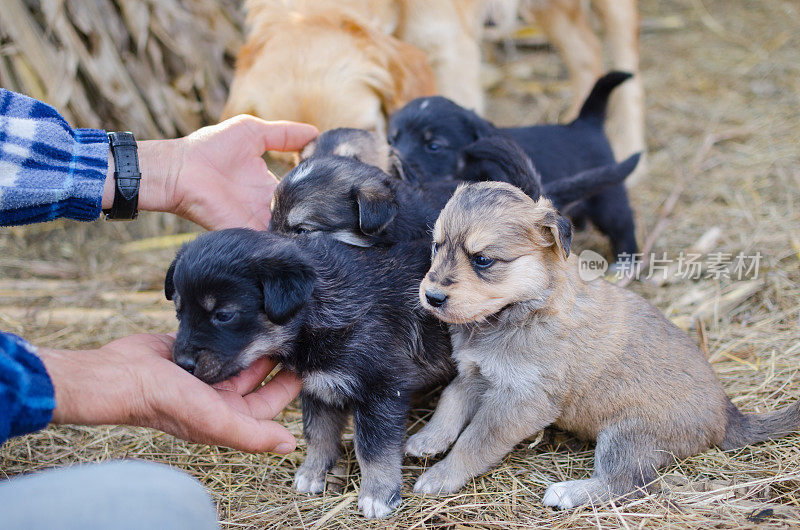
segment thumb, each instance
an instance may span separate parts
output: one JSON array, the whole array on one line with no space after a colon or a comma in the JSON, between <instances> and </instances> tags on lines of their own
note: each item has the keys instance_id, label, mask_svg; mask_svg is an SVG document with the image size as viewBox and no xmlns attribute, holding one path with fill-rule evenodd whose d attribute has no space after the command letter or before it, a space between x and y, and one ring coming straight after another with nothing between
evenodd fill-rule
<instances>
[{"instance_id":1,"label":"thumb","mask_svg":"<svg viewBox=\"0 0 800 530\"><path fill-rule=\"evenodd\" d=\"M318 130L313 125L287 121L275 121L269 122L249 115L242 118L255 136L254 140L262 148L262 152L269 151L298 151L319 134Z\"/></svg>"}]
</instances>

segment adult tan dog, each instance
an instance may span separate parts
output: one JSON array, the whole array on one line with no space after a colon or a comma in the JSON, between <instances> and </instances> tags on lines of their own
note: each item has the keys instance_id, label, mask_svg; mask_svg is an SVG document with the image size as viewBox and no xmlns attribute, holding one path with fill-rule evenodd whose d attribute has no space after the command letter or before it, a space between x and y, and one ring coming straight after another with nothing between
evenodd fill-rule
<instances>
[{"instance_id":1,"label":"adult tan dog","mask_svg":"<svg viewBox=\"0 0 800 530\"><path fill-rule=\"evenodd\" d=\"M639 18L636 0L515 0L488 0L487 9L488 17L507 27L512 26L518 14L528 21L534 21L542 28L548 39L559 51L563 58L569 73L573 92L571 105L564 115L565 122L572 121L578 114L581 105L597 80L606 68L603 63L603 45L591 26L586 6L590 4L598 13L604 27L606 46L610 55L610 64L613 69L634 73L633 79L615 91L611 101L607 131L617 159L621 160L637 152L645 152L644 90L639 69ZM645 170L645 165L641 162L635 174L626 182L630 186Z\"/></svg>"},{"instance_id":2,"label":"adult tan dog","mask_svg":"<svg viewBox=\"0 0 800 530\"><path fill-rule=\"evenodd\" d=\"M431 420L407 441L406 452L418 456L443 452L456 441L448 456L421 475L414 490L423 493L451 493L498 462L519 442L551 424L596 442L594 474L589 479L555 483L546 490L543 503L563 509L587 503L640 495L661 466L716 446L726 450L787 434L800 426L800 403L765 414L742 414L726 395L710 364L691 339L640 296L601 280L582 282L575 257L568 258L572 226L544 198L536 202L511 185L493 182L460 187L440 214L434 229L433 265L420 286L420 302L441 320L449 323L458 376L445 390Z\"/></svg>"},{"instance_id":3,"label":"adult tan dog","mask_svg":"<svg viewBox=\"0 0 800 530\"><path fill-rule=\"evenodd\" d=\"M245 113L271 119L288 119L314 124L321 130L345 126L372 130L384 136L387 116L411 99L440 92L470 108L482 110L482 94L479 80L480 58L478 43L483 11L483 0L248 0L249 36L239 55L228 101L223 116Z\"/></svg>"}]
</instances>

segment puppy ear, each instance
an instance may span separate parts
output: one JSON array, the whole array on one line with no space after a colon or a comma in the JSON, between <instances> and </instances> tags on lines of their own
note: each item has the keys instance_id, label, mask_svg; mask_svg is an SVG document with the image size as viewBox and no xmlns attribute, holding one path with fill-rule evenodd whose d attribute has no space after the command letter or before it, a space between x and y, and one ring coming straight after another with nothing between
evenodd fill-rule
<instances>
[{"instance_id":1,"label":"puppy ear","mask_svg":"<svg viewBox=\"0 0 800 530\"><path fill-rule=\"evenodd\" d=\"M389 187L384 184L372 183L365 183L356 189L356 196L359 212L359 225L362 232L368 235L376 235L386 228L387 225L393 220L397 213L398 207Z\"/></svg>"},{"instance_id":2,"label":"puppy ear","mask_svg":"<svg viewBox=\"0 0 800 530\"><path fill-rule=\"evenodd\" d=\"M568 219L553 209L545 215L543 225L552 237L556 252L564 261L570 256L570 250L573 233L572 225L569 219Z\"/></svg>"},{"instance_id":3,"label":"puppy ear","mask_svg":"<svg viewBox=\"0 0 800 530\"><path fill-rule=\"evenodd\" d=\"M167 300L172 301L174 297L175 292L174 281L174 277L175 269L177 264L180 259L183 252L183 247L181 247L177 253L176 256L170 265L166 274L164 284L164 289L165 295Z\"/></svg>"},{"instance_id":4,"label":"puppy ear","mask_svg":"<svg viewBox=\"0 0 800 530\"><path fill-rule=\"evenodd\" d=\"M313 266L301 253L299 249L292 243L276 250L274 246L268 255L255 257L255 266L263 289L264 305L265 313L270 321L278 325L284 325L291 319L308 300L313 290L316 276Z\"/></svg>"}]
</instances>

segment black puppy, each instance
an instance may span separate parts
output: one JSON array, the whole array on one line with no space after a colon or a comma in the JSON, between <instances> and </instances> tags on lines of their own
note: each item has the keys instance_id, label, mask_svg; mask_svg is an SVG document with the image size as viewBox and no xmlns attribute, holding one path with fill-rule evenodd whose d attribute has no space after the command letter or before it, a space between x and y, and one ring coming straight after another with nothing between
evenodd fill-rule
<instances>
[{"instance_id":1,"label":"black puppy","mask_svg":"<svg viewBox=\"0 0 800 530\"><path fill-rule=\"evenodd\" d=\"M625 178L633 172L640 158L640 154L635 154L619 164L612 164L583 171L565 178L542 184L542 178L531 162L530 158L514 140L504 136L495 135L479 139L463 149L460 154L454 176L457 180L473 182L482 181L491 181L506 182L516 186L533 199L538 200L541 195L546 195L557 209L561 210L573 202L588 198L610 186L622 184Z\"/></svg>"},{"instance_id":2,"label":"black puppy","mask_svg":"<svg viewBox=\"0 0 800 530\"><path fill-rule=\"evenodd\" d=\"M354 419L354 444L362 475L359 506L367 517L384 517L400 503L402 449L410 397L413 392L450 379L454 372L447 328L421 309L415 293L430 264L430 247L428 241L399 244L390 249L357 249L327 238L290 237L244 229L232 229L204 234L181 249L166 275L165 286L166 298L174 300L180 325L173 352L175 362L210 384L234 375L261 356L270 356L298 374L303 380L302 398L304 433L308 446L307 458L295 474L294 486L301 492L317 493L324 489L325 475L341 454L341 432L351 411Z\"/></svg>"},{"instance_id":3,"label":"black puppy","mask_svg":"<svg viewBox=\"0 0 800 530\"><path fill-rule=\"evenodd\" d=\"M392 245L397 242L429 237L430 229L447 201L462 181L447 179L413 183L393 177L377 167L360 162L356 159L337 156L313 156L300 164L282 179L274 193L270 230L282 233L312 233L327 234L336 239L354 246ZM639 156L634 156L622 163L587 171L554 184L553 194L547 186L540 188L539 179L528 158L513 141L500 137L491 137L477 141L470 152L474 155L460 173L468 180L501 180L518 186L536 200L543 192L559 204L566 204L596 190L599 183L620 183L635 167Z\"/></svg>"},{"instance_id":4,"label":"black puppy","mask_svg":"<svg viewBox=\"0 0 800 530\"><path fill-rule=\"evenodd\" d=\"M455 175L462 152L468 146L479 139L494 135L504 135L516 141L530 157L539 173L544 186L586 170L615 163L614 156L603 128L608 97L614 88L632 75L622 72L611 72L598 80L584 104L577 119L567 125L541 125L526 127L499 128L442 96L414 99L390 118L389 143L404 161L422 178L435 179ZM579 207L600 230L609 236L615 255L636 253L637 249L633 216L626 191L622 183L608 188L586 200Z\"/></svg>"},{"instance_id":5,"label":"black puppy","mask_svg":"<svg viewBox=\"0 0 800 530\"><path fill-rule=\"evenodd\" d=\"M325 234L342 242L359 247L388 246L401 241L409 241L429 237L429 232L439 213L459 184L452 180L428 183L423 187L395 178L375 166L350 158L338 156L314 156L302 162L281 180L274 194L269 230L285 234L310 233Z\"/></svg>"}]
</instances>

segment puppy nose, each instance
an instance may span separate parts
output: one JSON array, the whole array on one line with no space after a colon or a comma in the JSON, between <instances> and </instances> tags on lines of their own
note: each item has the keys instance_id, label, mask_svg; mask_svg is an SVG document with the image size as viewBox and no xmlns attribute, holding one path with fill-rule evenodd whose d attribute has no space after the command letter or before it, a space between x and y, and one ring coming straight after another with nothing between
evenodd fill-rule
<instances>
[{"instance_id":1,"label":"puppy nose","mask_svg":"<svg viewBox=\"0 0 800 530\"><path fill-rule=\"evenodd\" d=\"M438 291L426 290L425 295L427 302L432 306L437 308L442 306L448 298L446 294Z\"/></svg>"},{"instance_id":2,"label":"puppy nose","mask_svg":"<svg viewBox=\"0 0 800 530\"><path fill-rule=\"evenodd\" d=\"M194 373L196 365L196 360L194 356L188 355L174 355L174 360L176 364L185 370L190 373Z\"/></svg>"}]
</instances>

